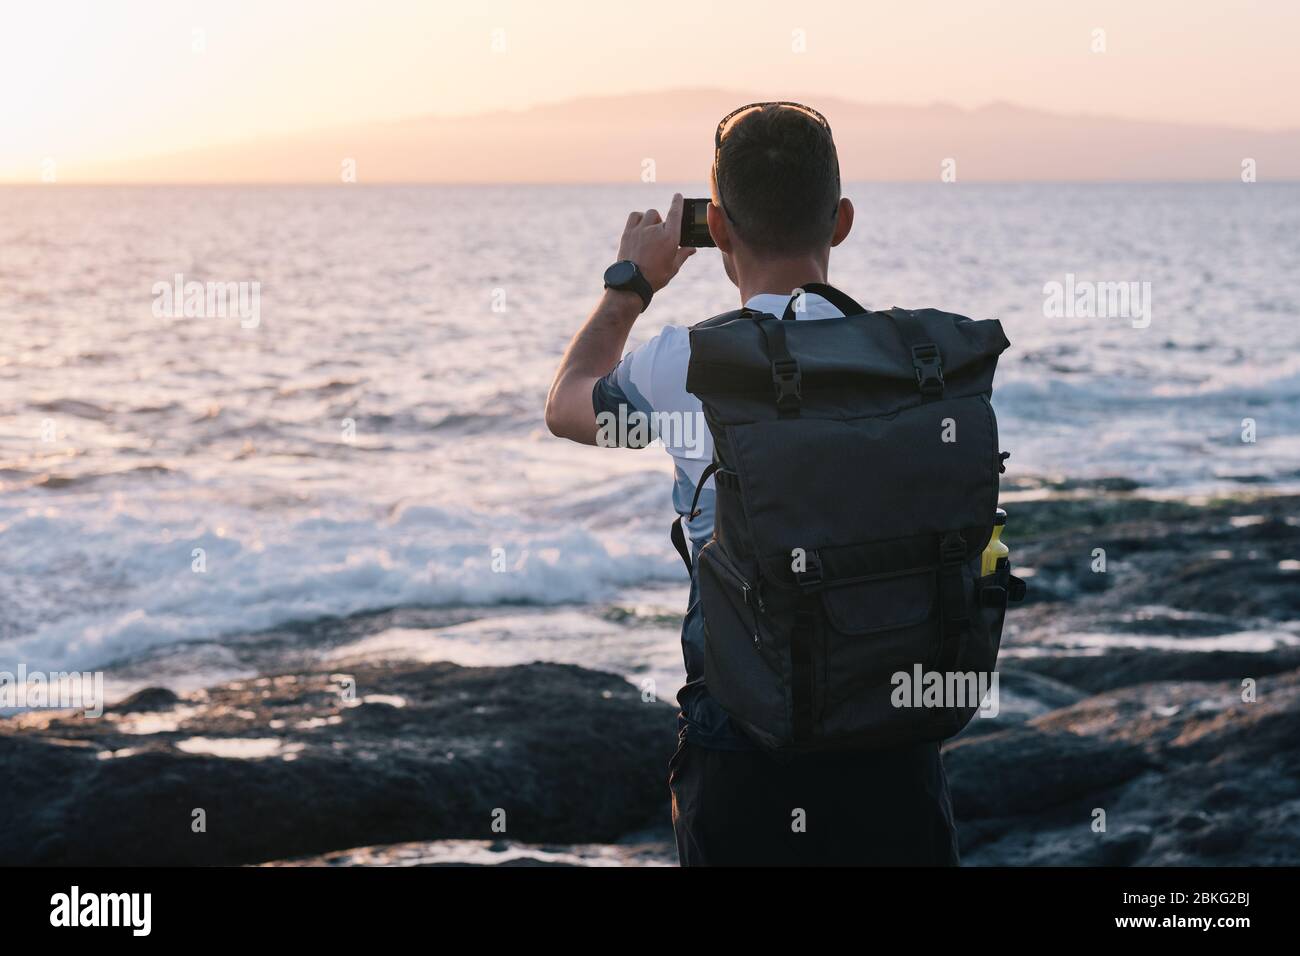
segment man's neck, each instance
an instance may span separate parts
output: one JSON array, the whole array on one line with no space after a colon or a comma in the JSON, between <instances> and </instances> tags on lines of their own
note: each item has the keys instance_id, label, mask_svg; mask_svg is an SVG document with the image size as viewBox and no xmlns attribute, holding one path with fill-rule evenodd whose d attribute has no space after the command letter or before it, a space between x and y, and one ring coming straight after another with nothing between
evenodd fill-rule
<instances>
[{"instance_id":1,"label":"man's neck","mask_svg":"<svg viewBox=\"0 0 1300 956\"><path fill-rule=\"evenodd\" d=\"M767 293L789 296L794 290L809 282L827 283L827 264L816 257L809 257L775 262L767 262L741 275L738 282L742 306L755 295Z\"/></svg>"}]
</instances>

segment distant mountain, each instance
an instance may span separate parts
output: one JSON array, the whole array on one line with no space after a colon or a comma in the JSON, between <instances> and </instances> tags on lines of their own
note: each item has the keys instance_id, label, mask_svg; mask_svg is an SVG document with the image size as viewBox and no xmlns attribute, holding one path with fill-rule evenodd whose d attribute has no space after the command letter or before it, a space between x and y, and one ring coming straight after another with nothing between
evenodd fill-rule
<instances>
[{"instance_id":1,"label":"distant mountain","mask_svg":"<svg viewBox=\"0 0 1300 956\"><path fill-rule=\"evenodd\" d=\"M718 119L735 106L760 98L722 90L677 90L668 92L584 98L522 110L452 118L431 117L279 136L114 164L61 168L61 180L124 182L340 182L344 160L354 160L359 182L635 182L641 178L644 161L653 160L655 178L662 182L704 181L712 158L712 135ZM1259 180L1300 179L1300 130L1268 131L1057 114L999 103L971 110L945 105L923 107L872 105L824 96L807 100L825 113L835 133L845 180L938 180L944 159L955 159L958 181L1111 180L1239 180L1243 159L1255 159Z\"/></svg>"}]
</instances>

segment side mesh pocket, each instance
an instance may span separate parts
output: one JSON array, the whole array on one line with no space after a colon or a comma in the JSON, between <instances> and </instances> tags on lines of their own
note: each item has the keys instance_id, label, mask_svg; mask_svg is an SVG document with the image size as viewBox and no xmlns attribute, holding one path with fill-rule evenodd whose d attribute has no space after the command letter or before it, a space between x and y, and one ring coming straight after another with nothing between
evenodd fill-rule
<instances>
[{"instance_id":1,"label":"side mesh pocket","mask_svg":"<svg viewBox=\"0 0 1300 956\"><path fill-rule=\"evenodd\" d=\"M972 631L967 645L963 650L960 666L965 670L990 673L995 669L1008 605L1008 593L1010 582L1009 568L1004 567L993 573L978 578L975 583Z\"/></svg>"}]
</instances>

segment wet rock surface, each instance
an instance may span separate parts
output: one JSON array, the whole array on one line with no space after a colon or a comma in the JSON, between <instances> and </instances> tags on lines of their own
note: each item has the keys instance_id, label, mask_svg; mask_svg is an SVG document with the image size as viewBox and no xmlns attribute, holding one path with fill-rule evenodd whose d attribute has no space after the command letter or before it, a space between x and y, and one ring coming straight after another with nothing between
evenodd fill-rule
<instances>
[{"instance_id":1,"label":"wet rock surface","mask_svg":"<svg viewBox=\"0 0 1300 956\"><path fill-rule=\"evenodd\" d=\"M952 742L945 750L965 862L975 864L1178 865L1296 865L1300 852L1300 671L1259 680L1253 700L1244 700L1238 682L1157 682L1092 696L1001 733Z\"/></svg>"},{"instance_id":2,"label":"wet rock surface","mask_svg":"<svg viewBox=\"0 0 1300 956\"><path fill-rule=\"evenodd\" d=\"M1300 496L1229 500L1202 504L1116 496L1108 498L1035 501L1008 504L1009 519L1006 534L1016 566L1033 570L1025 623L1034 626L1049 612L1081 628L1130 630L1131 622L1153 617L1161 620L1159 631L1173 635L1219 633L1243 630L1253 622L1295 621L1300 615L1300 565L1293 564L1300 556Z\"/></svg>"},{"instance_id":3,"label":"wet rock surface","mask_svg":"<svg viewBox=\"0 0 1300 956\"><path fill-rule=\"evenodd\" d=\"M225 864L259 862L347 848L416 840L496 838L495 821L511 839L528 843L607 842L667 816L666 766L675 744L674 711L663 703L644 703L637 689L618 676L567 666L541 663L507 668L464 668L449 664L359 667L344 673L285 674L234 682L182 697L153 689L134 695L99 718L34 712L0 722L0 774L7 782L5 813L0 820L0 858L11 864ZM206 832L195 832L195 810L202 810Z\"/></svg>"},{"instance_id":4,"label":"wet rock surface","mask_svg":"<svg viewBox=\"0 0 1300 956\"><path fill-rule=\"evenodd\" d=\"M1122 498L1053 500L1007 505L1013 562L1030 569L1031 604L1011 615L1000 667L1004 706L996 719L976 721L945 749L964 863L977 865L1295 865L1300 862L1300 558L1300 498L1282 497L1194 504ZM1107 570L1095 572L1096 549L1103 549Z\"/></svg>"}]
</instances>

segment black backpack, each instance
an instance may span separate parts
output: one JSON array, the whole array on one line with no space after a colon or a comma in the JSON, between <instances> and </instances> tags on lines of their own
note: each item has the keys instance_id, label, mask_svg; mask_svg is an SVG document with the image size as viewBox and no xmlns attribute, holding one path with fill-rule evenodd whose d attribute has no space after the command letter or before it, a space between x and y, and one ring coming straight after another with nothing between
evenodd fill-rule
<instances>
[{"instance_id":1,"label":"black backpack","mask_svg":"<svg viewBox=\"0 0 1300 956\"><path fill-rule=\"evenodd\" d=\"M700 399L715 445L714 459L695 491L712 475L716 486L715 534L699 551L696 573L705 626L705 683L716 700L749 735L769 749L802 750L886 747L953 736L973 717L995 665L1007 603L1024 595L1005 558L996 572L981 576L981 556L991 537L1003 462L990 395L997 358L1009 345L1000 324L933 310L869 312L830 285L807 284L846 315L842 318L792 322L801 295L795 295L781 318L744 309L720 315L692 327L687 389ZM689 569L691 563L679 520L672 535Z\"/></svg>"}]
</instances>

